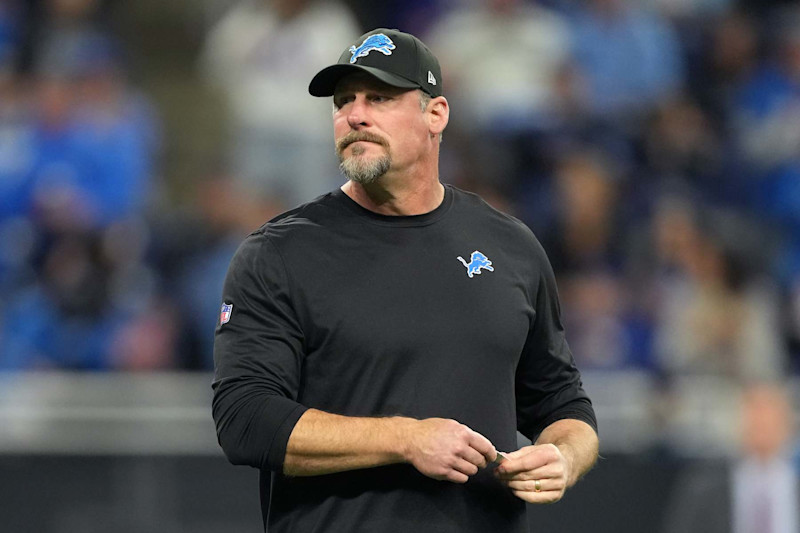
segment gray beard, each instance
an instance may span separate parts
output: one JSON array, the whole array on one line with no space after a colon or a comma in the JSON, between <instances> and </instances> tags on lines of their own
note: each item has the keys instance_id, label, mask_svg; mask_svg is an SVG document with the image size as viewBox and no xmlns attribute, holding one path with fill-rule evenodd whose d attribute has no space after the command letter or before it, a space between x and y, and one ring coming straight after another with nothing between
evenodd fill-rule
<instances>
[{"instance_id":1,"label":"gray beard","mask_svg":"<svg viewBox=\"0 0 800 533\"><path fill-rule=\"evenodd\" d=\"M364 185L368 185L374 183L388 171L391 165L391 157L387 154L375 159L365 159L361 157L357 157L358 153L354 153L354 156L346 159L339 155L340 164L339 167L341 171L348 180Z\"/></svg>"}]
</instances>

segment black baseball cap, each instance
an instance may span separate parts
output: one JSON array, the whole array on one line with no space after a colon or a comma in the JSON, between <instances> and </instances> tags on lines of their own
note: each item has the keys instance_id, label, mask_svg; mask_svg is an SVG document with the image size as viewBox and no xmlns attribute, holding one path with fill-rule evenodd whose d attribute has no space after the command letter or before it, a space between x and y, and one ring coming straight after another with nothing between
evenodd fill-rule
<instances>
[{"instance_id":1,"label":"black baseball cap","mask_svg":"<svg viewBox=\"0 0 800 533\"><path fill-rule=\"evenodd\" d=\"M309 85L309 91L311 95L320 97L333 95L337 84L343 77L357 71L366 72L378 79L394 87L411 89L418 88L433 97L442 96L441 68L437 59L424 43L414 36L395 29L378 28L361 36L341 54L337 63L323 69L314 76Z\"/></svg>"}]
</instances>

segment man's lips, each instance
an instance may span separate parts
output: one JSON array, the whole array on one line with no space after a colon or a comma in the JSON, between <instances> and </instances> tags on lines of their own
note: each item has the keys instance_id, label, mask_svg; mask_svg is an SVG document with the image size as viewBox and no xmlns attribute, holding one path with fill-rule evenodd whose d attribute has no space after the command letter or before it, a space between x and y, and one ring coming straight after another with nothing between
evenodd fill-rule
<instances>
[{"instance_id":1,"label":"man's lips","mask_svg":"<svg viewBox=\"0 0 800 533\"><path fill-rule=\"evenodd\" d=\"M364 142L368 143L377 144L381 146L386 146L386 144L383 140L376 136L368 135L360 134L362 135L350 135L346 136L339 141L339 146L338 150L341 154L347 147L353 144L360 142Z\"/></svg>"}]
</instances>

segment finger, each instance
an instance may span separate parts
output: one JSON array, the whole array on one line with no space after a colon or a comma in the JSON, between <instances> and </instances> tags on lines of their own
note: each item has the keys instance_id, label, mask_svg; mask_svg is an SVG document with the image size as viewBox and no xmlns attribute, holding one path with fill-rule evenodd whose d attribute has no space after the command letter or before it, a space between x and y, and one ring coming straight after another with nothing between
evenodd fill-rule
<instances>
[{"instance_id":1,"label":"finger","mask_svg":"<svg viewBox=\"0 0 800 533\"><path fill-rule=\"evenodd\" d=\"M479 468L485 468L488 463L485 457L475 449L471 447L467 447L458 455L470 463L477 466Z\"/></svg>"},{"instance_id":2,"label":"finger","mask_svg":"<svg viewBox=\"0 0 800 533\"><path fill-rule=\"evenodd\" d=\"M532 453L536 453L536 445L529 445L513 451L507 452L506 455L509 459L518 459Z\"/></svg>"},{"instance_id":3,"label":"finger","mask_svg":"<svg viewBox=\"0 0 800 533\"><path fill-rule=\"evenodd\" d=\"M556 446L551 444L543 444L541 445L529 445L507 454L512 459L518 459L529 456L540 457L557 457L560 453Z\"/></svg>"},{"instance_id":4,"label":"finger","mask_svg":"<svg viewBox=\"0 0 800 533\"><path fill-rule=\"evenodd\" d=\"M525 470L517 472L510 472L501 470L501 466L506 467L505 463L495 469L496 476L500 479L507 480L526 480L563 477L564 474L563 465L556 463L547 464L541 467L530 470Z\"/></svg>"},{"instance_id":5,"label":"finger","mask_svg":"<svg viewBox=\"0 0 800 533\"><path fill-rule=\"evenodd\" d=\"M524 491L538 493L552 491L562 491L566 485L563 479L537 479L535 480L509 480L506 484L509 488L515 491Z\"/></svg>"},{"instance_id":6,"label":"finger","mask_svg":"<svg viewBox=\"0 0 800 533\"><path fill-rule=\"evenodd\" d=\"M497 452L493 444L484 436L479 433L472 430L469 441L468 440L469 445L484 457L487 464L496 460Z\"/></svg>"},{"instance_id":7,"label":"finger","mask_svg":"<svg viewBox=\"0 0 800 533\"><path fill-rule=\"evenodd\" d=\"M445 477L446 480L456 483L463 484L469 480L469 476L461 472L454 470L450 470Z\"/></svg>"},{"instance_id":8,"label":"finger","mask_svg":"<svg viewBox=\"0 0 800 533\"><path fill-rule=\"evenodd\" d=\"M499 475L508 477L520 474L527 473L536 472L537 475L540 474L539 470L547 468L550 465L538 458L530 458L525 457L518 459L510 459L501 463L496 470Z\"/></svg>"},{"instance_id":9,"label":"finger","mask_svg":"<svg viewBox=\"0 0 800 533\"><path fill-rule=\"evenodd\" d=\"M464 459L457 457L452 467L455 470L468 476L474 475L478 472L479 468L474 464Z\"/></svg>"},{"instance_id":10,"label":"finger","mask_svg":"<svg viewBox=\"0 0 800 533\"><path fill-rule=\"evenodd\" d=\"M514 474L525 471L532 471L558 461L558 452L556 448L547 445L543 446L530 446L509 454L509 460L502 463L498 468L500 473L505 474Z\"/></svg>"},{"instance_id":11,"label":"finger","mask_svg":"<svg viewBox=\"0 0 800 533\"><path fill-rule=\"evenodd\" d=\"M515 490L511 492L517 497L528 503L537 504L549 504L557 502L562 498L564 493L561 491L543 491L538 493L526 491L517 491Z\"/></svg>"}]
</instances>

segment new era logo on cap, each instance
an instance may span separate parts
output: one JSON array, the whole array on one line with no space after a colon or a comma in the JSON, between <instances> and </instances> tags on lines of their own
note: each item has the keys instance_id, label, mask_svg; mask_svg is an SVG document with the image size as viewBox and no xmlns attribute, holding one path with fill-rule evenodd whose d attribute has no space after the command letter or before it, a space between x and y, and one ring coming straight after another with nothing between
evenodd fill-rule
<instances>
[{"instance_id":1,"label":"new era logo on cap","mask_svg":"<svg viewBox=\"0 0 800 533\"><path fill-rule=\"evenodd\" d=\"M366 72L386 83L395 87L411 89L418 88L435 97L442 95L441 78L441 69L438 61L426 45L413 35L396 30L379 28L361 36L341 54L337 63L322 70L313 78L309 86L309 92L315 96L332 96L341 78L356 71Z\"/></svg>"}]
</instances>

